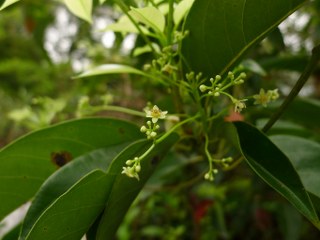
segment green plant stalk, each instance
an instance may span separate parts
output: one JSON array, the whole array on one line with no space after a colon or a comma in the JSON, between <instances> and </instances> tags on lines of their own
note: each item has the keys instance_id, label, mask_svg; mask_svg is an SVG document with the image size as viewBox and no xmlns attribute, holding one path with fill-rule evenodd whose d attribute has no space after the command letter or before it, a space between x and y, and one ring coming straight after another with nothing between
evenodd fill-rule
<instances>
[{"instance_id":1,"label":"green plant stalk","mask_svg":"<svg viewBox=\"0 0 320 240\"><path fill-rule=\"evenodd\" d=\"M167 20L167 45L170 45L172 42L172 37L173 25L173 21L174 5L174 0L169 0L169 10Z\"/></svg>"},{"instance_id":2,"label":"green plant stalk","mask_svg":"<svg viewBox=\"0 0 320 240\"><path fill-rule=\"evenodd\" d=\"M139 25L132 17L128 12L128 8L126 4L121 0L117 0L115 1L121 9L126 15L134 25L137 29L139 33L143 39L145 41L152 51L154 55L156 55L156 51L153 46L149 39L148 38L143 32L139 26Z\"/></svg>"},{"instance_id":3,"label":"green plant stalk","mask_svg":"<svg viewBox=\"0 0 320 240\"><path fill-rule=\"evenodd\" d=\"M311 75L320 59L320 45L317 46L312 49L312 55L310 60L307 65L304 71L291 91L280 107L271 117L262 130L263 132L267 132L273 125L282 115L285 111L289 105L295 98L298 94Z\"/></svg>"},{"instance_id":4,"label":"green plant stalk","mask_svg":"<svg viewBox=\"0 0 320 240\"><path fill-rule=\"evenodd\" d=\"M155 140L155 142L156 144L161 142L166 138L173 132L178 128L183 125L189 122L194 120L200 116L200 114L198 114L194 116L186 119L184 121L180 122L172 127L172 128L159 138L160 139Z\"/></svg>"}]
</instances>

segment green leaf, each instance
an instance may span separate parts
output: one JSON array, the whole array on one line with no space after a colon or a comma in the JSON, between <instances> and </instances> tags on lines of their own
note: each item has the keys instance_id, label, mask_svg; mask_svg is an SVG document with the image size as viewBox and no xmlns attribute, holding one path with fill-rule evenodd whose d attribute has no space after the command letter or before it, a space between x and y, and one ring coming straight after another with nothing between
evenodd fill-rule
<instances>
[{"instance_id":1,"label":"green leaf","mask_svg":"<svg viewBox=\"0 0 320 240\"><path fill-rule=\"evenodd\" d=\"M304 215L315 225L319 227L319 220L317 214L311 201L308 193L293 165L292 164L284 153L279 150L264 134L254 127L243 122L235 122L234 125L236 128L238 135L240 149L247 162L254 171L266 182L287 199Z\"/></svg>"},{"instance_id":2,"label":"green leaf","mask_svg":"<svg viewBox=\"0 0 320 240\"><path fill-rule=\"evenodd\" d=\"M90 23L92 23L92 19L91 15L92 9L92 0L62 0L70 11L71 12L78 17Z\"/></svg>"},{"instance_id":3,"label":"green leaf","mask_svg":"<svg viewBox=\"0 0 320 240\"><path fill-rule=\"evenodd\" d=\"M175 6L173 18L175 25L179 25L181 21L185 16L188 12L193 4L195 0L184 0L180 2L179 2L176 7Z\"/></svg>"},{"instance_id":4,"label":"green leaf","mask_svg":"<svg viewBox=\"0 0 320 240\"><path fill-rule=\"evenodd\" d=\"M290 160L298 173L306 190L311 193L320 198L320 144L303 138L285 135L276 135L271 137L271 139L286 155Z\"/></svg>"},{"instance_id":5,"label":"green leaf","mask_svg":"<svg viewBox=\"0 0 320 240\"><path fill-rule=\"evenodd\" d=\"M2 1L4 2L0 4L0 11L9 6L21 0L4 0L6 1Z\"/></svg>"},{"instance_id":6,"label":"green leaf","mask_svg":"<svg viewBox=\"0 0 320 240\"><path fill-rule=\"evenodd\" d=\"M58 153L62 151L66 152L75 158L99 148L135 140L142 136L137 126L127 122L119 120L100 118L73 120L34 132L21 138L4 148L0 152L0 197L1 201L0 208L0 219L13 210L32 198L45 179L57 169L56 165L52 163L51 154Z\"/></svg>"},{"instance_id":7,"label":"green leaf","mask_svg":"<svg viewBox=\"0 0 320 240\"><path fill-rule=\"evenodd\" d=\"M306 98L296 98L290 105L284 114L284 118L289 119L300 124L316 131L319 131L320 108L320 101L316 99Z\"/></svg>"},{"instance_id":8,"label":"green leaf","mask_svg":"<svg viewBox=\"0 0 320 240\"><path fill-rule=\"evenodd\" d=\"M75 78L83 78L95 76L99 75L114 74L122 74L124 73L141 75L143 76L150 77L149 75L144 72L132 67L126 65L116 64L104 64L86 71L74 77Z\"/></svg>"},{"instance_id":9,"label":"green leaf","mask_svg":"<svg viewBox=\"0 0 320 240\"><path fill-rule=\"evenodd\" d=\"M79 240L84 235L103 209L109 192L110 184L110 180L106 174L106 173L100 170L96 170L91 172L80 180L46 209L46 211L42 214L25 239L36 240L44 239L49 240L63 239L68 240Z\"/></svg>"},{"instance_id":10,"label":"green leaf","mask_svg":"<svg viewBox=\"0 0 320 240\"><path fill-rule=\"evenodd\" d=\"M165 24L165 18L163 14L157 8L150 6L151 7L139 8L131 8L130 12L129 13L135 20L144 24L149 27L150 27L154 30L159 33L163 33L164 32Z\"/></svg>"},{"instance_id":11,"label":"green leaf","mask_svg":"<svg viewBox=\"0 0 320 240\"><path fill-rule=\"evenodd\" d=\"M196 0L190 10L186 20L185 29L190 31L188 37L183 40L182 51L188 65L188 71L202 72L207 76L211 77L217 74L223 75L225 73L237 63L252 46L262 40L267 34L273 30L288 16L299 8L306 0L230 0L226 1L216 0Z\"/></svg>"},{"instance_id":12,"label":"green leaf","mask_svg":"<svg viewBox=\"0 0 320 240\"><path fill-rule=\"evenodd\" d=\"M103 30L106 31L110 30L115 32L128 33L139 33L138 29L136 27L126 15L121 16L116 23L110 24ZM140 26L140 28L144 34L148 35L152 35L148 29L142 26Z\"/></svg>"},{"instance_id":13,"label":"green leaf","mask_svg":"<svg viewBox=\"0 0 320 240\"><path fill-rule=\"evenodd\" d=\"M126 212L146 182L150 177L161 160L178 139L178 134L171 134L170 136L160 143L156 145L154 149L141 161L141 171L139 174L140 180L133 179L121 174L122 168L127 160L139 156L146 151L147 147L151 145L149 144L146 146L145 142L136 143L130 146L117 157L112 163L107 173L114 176L114 182L112 186L111 194L108 198L107 204L99 224L96 235L97 240L111 239L114 235Z\"/></svg>"},{"instance_id":14,"label":"green leaf","mask_svg":"<svg viewBox=\"0 0 320 240\"><path fill-rule=\"evenodd\" d=\"M124 143L107 147L102 149L98 149L74 159L71 163L60 169L49 177L41 187L34 198L26 216L23 225L21 232L21 238L25 238L26 236L42 213L46 210L52 202L53 202L70 188L80 179L85 175L92 171L97 169L106 170L111 162L130 142Z\"/></svg>"}]
</instances>

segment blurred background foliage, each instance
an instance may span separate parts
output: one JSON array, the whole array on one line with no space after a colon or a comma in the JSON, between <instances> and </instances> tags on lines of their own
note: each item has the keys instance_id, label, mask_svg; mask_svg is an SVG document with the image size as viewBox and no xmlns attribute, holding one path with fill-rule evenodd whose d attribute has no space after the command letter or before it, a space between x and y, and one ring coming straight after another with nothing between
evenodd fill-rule
<instances>
[{"instance_id":1,"label":"blurred background foliage","mask_svg":"<svg viewBox=\"0 0 320 240\"><path fill-rule=\"evenodd\" d=\"M102 7L95 3L93 25L83 22L72 15L57 1L51 1L44 4L34 0L26 0L11 6L0 14L0 145L3 146L25 133L56 122L76 117L79 102L86 95L92 105L111 103L140 110L144 107L151 96L170 108L166 89L159 86L157 92L148 92L151 82L136 80L137 76L119 75L98 77L88 80L73 80L72 76L92 66L107 63L122 63L141 66L151 59L147 53L136 57L132 56L132 49L141 45L141 40L133 35L126 36L102 30L120 16L119 10L108 0ZM177 153L168 157L140 195L126 217L118 232L118 239L285 239L289 240L302 239L320 239L319 232L282 198L264 183L243 163L235 170L220 174L214 184L203 181L202 173L204 165L194 165L197 161L192 154L180 153L178 148ZM283 95L287 94L296 81L307 62L312 47L320 42L320 0L315 0L291 16L248 54L247 59L243 64L252 71L248 81L248 92L257 93L261 87L268 88L278 87ZM320 65L283 119L269 133L290 133L319 141L320 125ZM276 103L266 109L251 110L246 117L262 127L265 118L277 107ZM99 112L100 115L125 117L108 112ZM135 5L135 0L130 0L130 4ZM304 116L315 116L312 120Z\"/></svg>"}]
</instances>

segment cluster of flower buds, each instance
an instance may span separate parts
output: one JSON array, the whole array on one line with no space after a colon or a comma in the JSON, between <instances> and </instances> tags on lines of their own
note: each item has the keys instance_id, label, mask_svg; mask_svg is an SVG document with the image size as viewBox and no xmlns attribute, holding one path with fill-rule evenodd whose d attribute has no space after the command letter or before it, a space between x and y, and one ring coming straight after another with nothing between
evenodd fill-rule
<instances>
[{"instance_id":1,"label":"cluster of flower buds","mask_svg":"<svg viewBox=\"0 0 320 240\"><path fill-rule=\"evenodd\" d=\"M241 73L237 76L235 76L233 72L229 72L226 78L224 80L220 75L216 75L215 78L210 78L211 87L203 84L200 85L199 90L204 93L205 92L210 96L218 97L222 94L225 95L230 98L232 102L234 105L234 111L236 112L240 112L243 110L242 109L246 108L245 101L247 101L247 99L237 99L232 96L228 93L225 91L229 88L235 85L239 85L244 83L244 79L246 78L246 74L243 72Z\"/></svg>"},{"instance_id":2,"label":"cluster of flower buds","mask_svg":"<svg viewBox=\"0 0 320 240\"><path fill-rule=\"evenodd\" d=\"M218 173L218 169L212 167L213 161L215 165L218 166L220 165L221 167L225 168L229 167L229 165L233 160L233 158L231 157L226 157L228 158L216 159L209 159L210 163L210 168L208 172L204 175L204 179L211 181L213 181L215 177L214 176Z\"/></svg>"},{"instance_id":3,"label":"cluster of flower buds","mask_svg":"<svg viewBox=\"0 0 320 240\"><path fill-rule=\"evenodd\" d=\"M139 180L139 173L141 170L140 160L139 157L136 157L132 160L127 160L126 163L127 166L125 167L123 167L123 171L121 173L126 175L131 178L137 178L135 179Z\"/></svg>"},{"instance_id":4,"label":"cluster of flower buds","mask_svg":"<svg viewBox=\"0 0 320 240\"><path fill-rule=\"evenodd\" d=\"M144 126L141 127L140 131L146 134L148 139L151 139L155 140L157 136L157 131L160 127L157 123L159 119L163 119L166 118L167 111L163 111L157 106L155 104L152 108L148 107L145 110L146 116L147 118L151 118L151 121L147 121L147 126L142 125ZM139 181L139 172L141 171L141 167L140 162L148 153L152 148L154 146L155 142L154 142L152 146L145 153L139 157L136 157L132 160L130 159L126 161L126 165L123 169L122 174L124 174L131 178L135 178Z\"/></svg>"},{"instance_id":5,"label":"cluster of flower buds","mask_svg":"<svg viewBox=\"0 0 320 240\"><path fill-rule=\"evenodd\" d=\"M210 95L217 97L221 95L219 94L224 94L226 89L232 86L237 85L244 83L244 79L246 78L246 74L244 72L240 73L236 78L233 72L229 72L227 77L224 80L220 75L216 75L215 78L210 78L210 80L211 86L206 86L208 85L201 84L199 88L201 92L206 92Z\"/></svg>"}]
</instances>

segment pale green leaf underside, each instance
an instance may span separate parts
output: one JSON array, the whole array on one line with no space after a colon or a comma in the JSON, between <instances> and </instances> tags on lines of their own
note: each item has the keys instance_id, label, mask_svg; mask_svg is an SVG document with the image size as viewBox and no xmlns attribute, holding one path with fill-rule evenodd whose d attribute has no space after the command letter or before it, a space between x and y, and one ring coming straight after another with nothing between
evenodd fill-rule
<instances>
[{"instance_id":1,"label":"pale green leaf underside","mask_svg":"<svg viewBox=\"0 0 320 240\"><path fill-rule=\"evenodd\" d=\"M92 0L62 0L70 11L71 12L78 17L90 23L92 23L92 19L91 15L92 9Z\"/></svg>"},{"instance_id":2,"label":"pale green leaf underside","mask_svg":"<svg viewBox=\"0 0 320 240\"><path fill-rule=\"evenodd\" d=\"M9 6L21 0L7 0L5 1L4 2L0 7L0 11Z\"/></svg>"},{"instance_id":3,"label":"pale green leaf underside","mask_svg":"<svg viewBox=\"0 0 320 240\"><path fill-rule=\"evenodd\" d=\"M175 25L178 25L185 16L188 11L189 11L191 7L194 2L194 0L184 0L177 4L177 5L174 10L174 14L173 17Z\"/></svg>"},{"instance_id":4,"label":"pale green leaf underside","mask_svg":"<svg viewBox=\"0 0 320 240\"><path fill-rule=\"evenodd\" d=\"M154 30L158 32L163 33L165 26L165 18L163 14L159 10L154 7L147 7L143 8L131 8L130 12L129 13L135 20L144 24L149 27L153 28Z\"/></svg>"}]
</instances>

